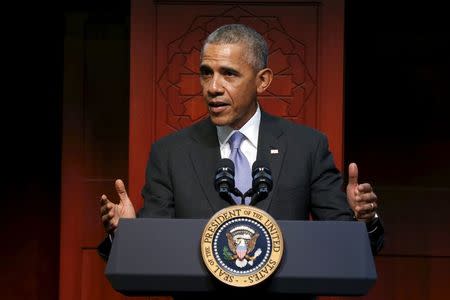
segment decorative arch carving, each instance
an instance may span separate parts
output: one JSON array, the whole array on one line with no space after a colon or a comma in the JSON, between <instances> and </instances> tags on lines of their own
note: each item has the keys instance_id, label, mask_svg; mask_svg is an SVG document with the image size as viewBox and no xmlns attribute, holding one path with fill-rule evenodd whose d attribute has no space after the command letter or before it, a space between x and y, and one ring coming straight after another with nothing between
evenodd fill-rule
<instances>
[{"instance_id":1,"label":"decorative arch carving","mask_svg":"<svg viewBox=\"0 0 450 300\"><path fill-rule=\"evenodd\" d=\"M309 48L301 41L290 35L284 27L280 19L276 17L259 16L240 6L234 6L215 16L198 16L194 18L186 31L166 46L167 56L166 66L158 76L157 85L161 96L166 105L166 124L174 131L190 125L207 115L207 110L202 96L198 70L200 62L200 53L203 42L209 34L221 25L232 23L241 23L252 27L266 38L269 48L269 66L274 72L274 79L268 90L259 96L259 100L263 109L273 114L301 123L305 123L305 109L308 102L317 102L315 73L314 75L305 63L307 52L316 50ZM310 118L311 126L316 126L314 118Z\"/></svg>"}]
</instances>

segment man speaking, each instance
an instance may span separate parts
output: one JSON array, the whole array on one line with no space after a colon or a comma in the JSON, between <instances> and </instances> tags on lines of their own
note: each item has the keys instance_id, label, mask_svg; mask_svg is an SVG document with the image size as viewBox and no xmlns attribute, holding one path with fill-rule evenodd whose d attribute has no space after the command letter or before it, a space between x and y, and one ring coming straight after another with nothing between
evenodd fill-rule
<instances>
[{"instance_id":1,"label":"man speaking","mask_svg":"<svg viewBox=\"0 0 450 300\"><path fill-rule=\"evenodd\" d=\"M358 170L356 164L350 164L346 193L342 192L343 181L330 153L326 136L315 130L268 114L260 109L257 95L263 93L271 83L274 73L267 66L268 48L264 38L251 28L238 24L221 26L208 36L201 51L200 80L209 117L175 133L161 139L153 144L147 166L145 185L142 190L145 205L137 214L121 180L116 180L115 185L120 202L114 205L105 194L100 198L102 223L109 236L99 247L100 254L107 257L112 240L120 218L150 217L165 218L210 218L214 213L231 204L221 198L214 185L214 175L217 170L217 161L228 157L235 164L236 186L243 193L251 187L252 176L251 167L256 160L269 163L272 180L272 190L265 199L257 202L255 206L266 211L275 219L290 220L308 220L311 215L314 220L337 220L348 221L357 220L366 223L373 253L377 253L383 245L383 226L377 215L377 197L369 183L358 184ZM242 199L233 196L239 205Z\"/></svg>"}]
</instances>

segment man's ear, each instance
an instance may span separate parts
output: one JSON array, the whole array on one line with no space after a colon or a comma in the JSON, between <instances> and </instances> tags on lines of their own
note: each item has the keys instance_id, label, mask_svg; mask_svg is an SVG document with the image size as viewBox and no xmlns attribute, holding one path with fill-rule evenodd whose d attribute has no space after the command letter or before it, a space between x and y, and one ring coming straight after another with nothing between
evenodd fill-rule
<instances>
[{"instance_id":1,"label":"man's ear","mask_svg":"<svg viewBox=\"0 0 450 300\"><path fill-rule=\"evenodd\" d=\"M273 77L273 72L270 68L266 68L259 71L256 76L257 88L257 93L259 94L264 92L270 85L272 81Z\"/></svg>"}]
</instances>

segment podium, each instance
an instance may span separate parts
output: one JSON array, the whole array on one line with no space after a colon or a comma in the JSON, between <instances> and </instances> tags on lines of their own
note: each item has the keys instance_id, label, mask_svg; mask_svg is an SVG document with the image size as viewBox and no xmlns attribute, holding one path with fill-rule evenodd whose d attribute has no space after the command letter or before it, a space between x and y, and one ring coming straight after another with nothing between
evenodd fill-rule
<instances>
[{"instance_id":1,"label":"podium","mask_svg":"<svg viewBox=\"0 0 450 300\"><path fill-rule=\"evenodd\" d=\"M266 293L298 295L365 295L376 281L377 275L365 224L361 222L337 221L277 221L284 235L284 253L281 263L272 277L255 287L243 288L226 286L211 275L204 264L200 252L200 240L202 232L208 220L204 219L161 219L139 218L137 219L121 219L106 267L105 274L114 289L125 295L170 295L182 293L207 293L252 290L262 291Z\"/></svg>"}]
</instances>

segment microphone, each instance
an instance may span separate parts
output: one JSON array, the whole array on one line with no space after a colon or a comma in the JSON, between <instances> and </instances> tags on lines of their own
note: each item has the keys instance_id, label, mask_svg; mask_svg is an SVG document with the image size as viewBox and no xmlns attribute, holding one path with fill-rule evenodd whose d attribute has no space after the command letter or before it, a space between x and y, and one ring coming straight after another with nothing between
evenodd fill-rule
<instances>
[{"instance_id":1,"label":"microphone","mask_svg":"<svg viewBox=\"0 0 450 300\"><path fill-rule=\"evenodd\" d=\"M227 158L219 160L217 164L217 170L215 176L215 183L214 181L215 188L221 198L233 205L236 204L232 197L231 198L231 193L237 196L242 196L241 192L235 188L234 171L234 164L232 160Z\"/></svg>"},{"instance_id":2,"label":"microphone","mask_svg":"<svg viewBox=\"0 0 450 300\"><path fill-rule=\"evenodd\" d=\"M262 160L256 160L252 167L252 175L253 179L252 184L252 189L253 193L250 205L253 205L260 201L264 200L272 190L273 184L271 172L269 168L267 167L268 163Z\"/></svg>"}]
</instances>

